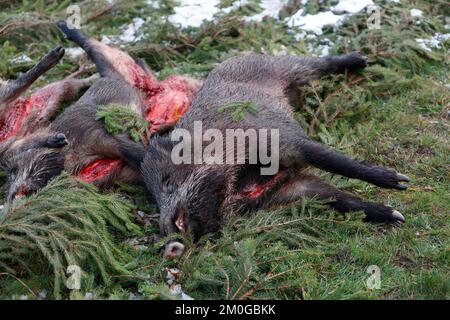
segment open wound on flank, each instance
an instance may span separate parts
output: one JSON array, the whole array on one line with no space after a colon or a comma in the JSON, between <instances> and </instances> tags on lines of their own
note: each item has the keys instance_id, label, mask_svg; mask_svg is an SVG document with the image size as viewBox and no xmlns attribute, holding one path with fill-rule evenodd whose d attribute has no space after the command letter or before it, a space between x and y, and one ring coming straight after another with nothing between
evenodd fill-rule
<instances>
[{"instance_id":1,"label":"open wound on flank","mask_svg":"<svg viewBox=\"0 0 450 320\"><path fill-rule=\"evenodd\" d=\"M0 143L5 141L11 137L16 136L20 133L27 134L27 132L23 132L23 126L33 112L39 118L46 108L48 102L54 93L55 90L59 84L52 84L40 89L31 95L25 98L19 98L13 102L13 106L7 109L4 115L0 116Z\"/></svg>"},{"instance_id":2,"label":"open wound on flank","mask_svg":"<svg viewBox=\"0 0 450 320\"><path fill-rule=\"evenodd\" d=\"M144 102L144 112L146 119L152 124L150 129L152 133L157 132L159 128L174 125L183 114L187 111L191 104L193 98L200 86L200 82L190 78L176 75L170 76L163 81L159 81L146 66L143 61L142 66L137 63L126 53L116 48L111 47L93 40L93 46L97 46L107 59L111 59L111 63L117 60L121 62L117 70L123 77L126 81L136 88L143 94Z\"/></svg>"},{"instance_id":3,"label":"open wound on flank","mask_svg":"<svg viewBox=\"0 0 450 320\"><path fill-rule=\"evenodd\" d=\"M92 162L85 167L77 174L77 178L78 178L86 182L92 182L102 178L106 176L110 173L114 171L122 165L122 160L118 159L109 159L105 158L103 159L99 159Z\"/></svg>"},{"instance_id":4,"label":"open wound on flank","mask_svg":"<svg viewBox=\"0 0 450 320\"><path fill-rule=\"evenodd\" d=\"M105 78L121 78L139 91L143 101L142 114L149 123L148 128L149 135L164 131L173 126L189 108L194 96L200 87L201 81L182 76L174 75L162 81L158 80L143 60L135 60L127 53L117 48L107 45L85 35L78 29L69 28L65 21L60 21L58 25L62 32L72 41L81 47L95 64L101 76ZM121 160L104 158L95 160L82 169L79 178L91 182L102 178L111 173ZM142 136L141 132L137 135Z\"/></svg>"},{"instance_id":5,"label":"open wound on flank","mask_svg":"<svg viewBox=\"0 0 450 320\"><path fill-rule=\"evenodd\" d=\"M285 178L285 172L283 171L279 171L278 173L272 176L266 176L270 179L257 183L253 183L245 186L241 191L240 194L251 199L255 199L258 198L266 192L267 192L274 188L277 184L277 183L281 181L284 176Z\"/></svg>"}]
</instances>

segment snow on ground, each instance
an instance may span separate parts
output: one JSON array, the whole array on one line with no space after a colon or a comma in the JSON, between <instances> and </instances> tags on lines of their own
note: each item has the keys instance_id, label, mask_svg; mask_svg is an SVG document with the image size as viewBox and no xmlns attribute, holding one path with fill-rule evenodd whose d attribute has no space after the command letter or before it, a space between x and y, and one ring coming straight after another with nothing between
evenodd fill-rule
<instances>
[{"instance_id":1,"label":"snow on ground","mask_svg":"<svg viewBox=\"0 0 450 320\"><path fill-rule=\"evenodd\" d=\"M107 45L123 43L127 43L134 42L138 41L142 39L142 35L138 33L139 30L147 21L139 17L135 17L132 22L121 27L123 30L121 34L117 36L113 35L102 35L101 42ZM74 51L75 56L78 53Z\"/></svg>"},{"instance_id":2,"label":"snow on ground","mask_svg":"<svg viewBox=\"0 0 450 320\"><path fill-rule=\"evenodd\" d=\"M145 22L142 18L137 17L133 19L132 23L128 24L121 35L120 35L119 39L124 42L132 42L136 41L140 39L140 36L136 35L139 29Z\"/></svg>"},{"instance_id":3,"label":"snow on ground","mask_svg":"<svg viewBox=\"0 0 450 320\"><path fill-rule=\"evenodd\" d=\"M24 54L22 54L10 60L11 63L16 64L32 62L32 59L26 55Z\"/></svg>"},{"instance_id":4,"label":"snow on ground","mask_svg":"<svg viewBox=\"0 0 450 320\"><path fill-rule=\"evenodd\" d=\"M76 59L81 56L84 52L84 50L82 48L78 47L74 47L72 48L66 48L65 51L65 55L73 59Z\"/></svg>"},{"instance_id":5,"label":"snow on ground","mask_svg":"<svg viewBox=\"0 0 450 320\"><path fill-rule=\"evenodd\" d=\"M359 12L368 6L370 6L374 5L373 1L371 0L340 0L338 4L336 6L332 7L332 10L338 12L345 12L354 14Z\"/></svg>"},{"instance_id":6,"label":"snow on ground","mask_svg":"<svg viewBox=\"0 0 450 320\"><path fill-rule=\"evenodd\" d=\"M417 9L411 9L410 12L411 16L417 18L419 18L423 16L423 12L421 10Z\"/></svg>"},{"instance_id":7,"label":"snow on ground","mask_svg":"<svg viewBox=\"0 0 450 320\"><path fill-rule=\"evenodd\" d=\"M169 21L174 24L178 24L185 28L190 26L195 27L199 27L204 20L208 20L212 19L214 15L220 11L220 9L218 6L221 2L218 0L179 0L180 5L174 8L175 13L169 17Z\"/></svg>"},{"instance_id":8,"label":"snow on ground","mask_svg":"<svg viewBox=\"0 0 450 320\"><path fill-rule=\"evenodd\" d=\"M250 3L249 0L237 0L233 2L231 6L222 9L219 8L220 0L181 0L179 6L175 7L175 13L169 17L169 21L174 24L178 24L184 27L198 27L202 24L204 20L212 20L217 13L222 13L227 14L244 6ZM280 11L286 4L287 6L289 0L261 0L259 5L262 10L261 12L245 18L248 21L262 21L264 17L271 17L277 19Z\"/></svg>"},{"instance_id":9,"label":"snow on ground","mask_svg":"<svg viewBox=\"0 0 450 320\"><path fill-rule=\"evenodd\" d=\"M373 0L339 0L337 4L324 11L313 14L307 13L304 8L300 8L296 13L283 20L291 30L297 40L305 39L308 43L316 41L316 35L322 35L324 27L330 25L334 27L339 26L350 16L358 13L375 4ZM205 20L211 21L216 17L237 10L246 5L250 5L255 2L248 0L235 0L228 7L220 8L222 0L177 0L174 9L174 13L168 17L168 21L183 28L190 27L200 27ZM261 12L244 17L244 20L260 22L265 17L279 18L279 12L288 4L290 0L259 0L259 5ZM124 26L122 34L118 36L103 36L102 41L107 44L122 42L134 42L142 39L137 31L147 22L141 18L134 18L130 24ZM430 51L434 48L440 48L445 35L437 34L430 39L416 39L417 43L425 50ZM310 48L321 56L329 53L332 43L320 42ZM409 14L420 22L419 18L423 17L423 12L418 9L411 9ZM72 47L68 52L69 57L75 58L82 54ZM148 5L159 9L159 0L147 0ZM306 6L309 0L301 0L301 5ZM17 57L15 63L27 62ZM386 0L398 4L400 0Z\"/></svg>"},{"instance_id":10,"label":"snow on ground","mask_svg":"<svg viewBox=\"0 0 450 320\"><path fill-rule=\"evenodd\" d=\"M303 17L303 9L300 9L298 12L286 20L289 26L293 27L297 26L304 30L313 32L318 35L322 34L322 29L327 25L337 25L345 19L347 15L337 15L330 11L322 12L315 14L308 14Z\"/></svg>"},{"instance_id":11,"label":"snow on ground","mask_svg":"<svg viewBox=\"0 0 450 320\"><path fill-rule=\"evenodd\" d=\"M262 12L255 15L249 16L251 17L246 18L246 20L257 21L262 21L264 17L271 17L277 19L278 19L278 15L282 8L287 5L288 1L289 0L261 0L260 6L263 10Z\"/></svg>"},{"instance_id":12,"label":"snow on ground","mask_svg":"<svg viewBox=\"0 0 450 320\"><path fill-rule=\"evenodd\" d=\"M416 39L416 41L421 48L427 51L431 52L433 47L438 49L441 48L441 43L450 39L450 34L445 34L435 33L435 34L432 38L426 39Z\"/></svg>"},{"instance_id":13,"label":"snow on ground","mask_svg":"<svg viewBox=\"0 0 450 320\"><path fill-rule=\"evenodd\" d=\"M304 30L313 32L321 35L323 26L330 25L337 25L351 14L354 14L375 3L371 0L340 0L339 3L328 11L304 15L304 10L302 9L286 20L288 26L296 26L300 27ZM250 3L248 0L237 0L230 6L223 9L219 8L220 0L180 0L180 4L174 8L175 13L169 17L169 21L174 24L178 24L182 27L199 27L204 20L209 20L213 19L215 14L222 13L226 14L243 6ZM248 21L261 21L265 17L271 17L277 19L281 9L288 4L288 0L261 0L259 4L262 10L262 12L243 18ZM303 5L307 5L307 0L302 0Z\"/></svg>"}]
</instances>

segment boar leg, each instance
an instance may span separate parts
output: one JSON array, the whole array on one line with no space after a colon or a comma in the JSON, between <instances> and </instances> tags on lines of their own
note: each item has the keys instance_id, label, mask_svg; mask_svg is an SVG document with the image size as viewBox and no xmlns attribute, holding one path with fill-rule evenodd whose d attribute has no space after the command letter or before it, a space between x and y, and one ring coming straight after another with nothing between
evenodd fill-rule
<instances>
[{"instance_id":1,"label":"boar leg","mask_svg":"<svg viewBox=\"0 0 450 320\"><path fill-rule=\"evenodd\" d=\"M66 36L70 40L74 42L82 48L88 55L95 64L99 72L102 77L121 77L116 72L111 60L110 62L105 55L100 51L97 45L99 42L86 36L79 30L75 28L70 28L65 21L59 21L57 24L60 29Z\"/></svg>"},{"instance_id":2,"label":"boar leg","mask_svg":"<svg viewBox=\"0 0 450 320\"><path fill-rule=\"evenodd\" d=\"M295 142L300 153L300 157L305 160L308 164L329 172L365 181L384 188L390 188L403 190L407 189L407 185L402 182L410 181L408 177L399 173L392 169L360 162L352 159L338 152L332 150L318 143L304 137Z\"/></svg>"},{"instance_id":3,"label":"boar leg","mask_svg":"<svg viewBox=\"0 0 450 320\"><path fill-rule=\"evenodd\" d=\"M401 213L382 204L377 203L367 202L357 197L338 189L319 178L315 176L301 173L282 185L280 190L269 199L268 206L273 205L277 205L289 203L298 200L299 197L304 196L323 200L332 199L327 203L335 210L344 213L358 211L364 211L368 220L378 222L404 222L405 220Z\"/></svg>"},{"instance_id":4,"label":"boar leg","mask_svg":"<svg viewBox=\"0 0 450 320\"><path fill-rule=\"evenodd\" d=\"M80 30L74 28L72 29L68 27L65 21L58 22L58 26L68 39L74 42L83 49L94 63L98 71L102 77L118 78L123 79L135 87L146 86L151 87L156 84L157 80L151 72L148 67L142 67L143 61L138 64L126 53L120 50L104 44L83 34Z\"/></svg>"},{"instance_id":5,"label":"boar leg","mask_svg":"<svg viewBox=\"0 0 450 320\"><path fill-rule=\"evenodd\" d=\"M77 79L69 77L62 81L55 83L51 88L51 95L44 108L44 111L41 116L40 120L46 121L50 120L61 107L63 103L70 101L77 97L80 91L90 86L94 81L98 79L98 75L96 74L84 79Z\"/></svg>"},{"instance_id":6,"label":"boar leg","mask_svg":"<svg viewBox=\"0 0 450 320\"><path fill-rule=\"evenodd\" d=\"M64 103L73 100L79 93L83 89L91 85L98 77L96 74L85 79L75 79L70 76L63 80L48 85L36 91L28 99L33 103L33 110L26 120L26 121L21 130L21 134L24 134L34 132L37 128L48 125L50 121L62 107Z\"/></svg>"},{"instance_id":7,"label":"boar leg","mask_svg":"<svg viewBox=\"0 0 450 320\"><path fill-rule=\"evenodd\" d=\"M7 84L0 89L0 103L7 103L12 101L16 99L28 88L29 88L34 81L48 70L57 64L59 60L63 57L64 53L64 49L62 47L58 46L51 51L46 55L31 69L22 75L16 80L7 82Z\"/></svg>"},{"instance_id":8,"label":"boar leg","mask_svg":"<svg viewBox=\"0 0 450 320\"><path fill-rule=\"evenodd\" d=\"M351 53L351 54L340 56L317 57L277 56L248 55L230 59L216 67L209 75L208 79L228 80L232 82L242 82L246 83L253 82L259 86L266 87L268 92L272 92L277 96L285 94L285 90L289 88L293 84L305 84L312 80L318 79L325 75L344 72L346 70L352 70L366 67L367 63L366 58L358 53ZM214 81L207 82L214 84Z\"/></svg>"}]
</instances>

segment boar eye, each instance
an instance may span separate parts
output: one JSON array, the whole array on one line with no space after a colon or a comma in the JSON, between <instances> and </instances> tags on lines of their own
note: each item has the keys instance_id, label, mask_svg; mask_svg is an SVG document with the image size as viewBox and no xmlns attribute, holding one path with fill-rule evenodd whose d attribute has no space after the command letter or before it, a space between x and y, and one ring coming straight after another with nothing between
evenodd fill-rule
<instances>
[{"instance_id":1,"label":"boar eye","mask_svg":"<svg viewBox=\"0 0 450 320\"><path fill-rule=\"evenodd\" d=\"M173 185L170 180L169 177L165 177L167 178L163 179L162 186L162 191L166 193L173 193L174 189Z\"/></svg>"}]
</instances>

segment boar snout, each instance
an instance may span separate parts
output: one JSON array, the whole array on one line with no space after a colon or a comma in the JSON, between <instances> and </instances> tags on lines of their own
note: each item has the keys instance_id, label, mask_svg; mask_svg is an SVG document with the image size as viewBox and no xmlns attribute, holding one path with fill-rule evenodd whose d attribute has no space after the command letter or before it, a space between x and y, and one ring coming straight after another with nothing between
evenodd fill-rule
<instances>
[{"instance_id":1,"label":"boar snout","mask_svg":"<svg viewBox=\"0 0 450 320\"><path fill-rule=\"evenodd\" d=\"M8 202L10 203L23 197L28 195L30 192L30 191L27 186L21 185L23 186L20 186L11 191L10 192L8 196Z\"/></svg>"},{"instance_id":2,"label":"boar snout","mask_svg":"<svg viewBox=\"0 0 450 320\"><path fill-rule=\"evenodd\" d=\"M181 256L184 253L185 245L178 241L170 241L164 245L163 250L163 258L168 259L174 259Z\"/></svg>"},{"instance_id":3,"label":"boar snout","mask_svg":"<svg viewBox=\"0 0 450 320\"><path fill-rule=\"evenodd\" d=\"M181 209L177 209L172 212L166 212L162 211L160 218L160 231L162 236L167 235L173 233L186 233L185 215L185 211L182 207Z\"/></svg>"}]
</instances>

